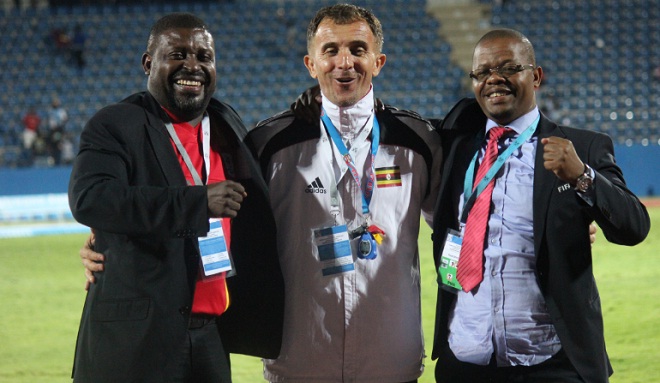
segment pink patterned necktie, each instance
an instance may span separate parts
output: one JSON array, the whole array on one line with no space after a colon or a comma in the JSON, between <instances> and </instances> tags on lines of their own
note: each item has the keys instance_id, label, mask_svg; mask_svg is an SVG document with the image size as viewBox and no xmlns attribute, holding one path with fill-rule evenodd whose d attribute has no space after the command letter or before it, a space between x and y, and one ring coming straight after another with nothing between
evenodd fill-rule
<instances>
[{"instance_id":1,"label":"pink patterned necktie","mask_svg":"<svg viewBox=\"0 0 660 383\"><path fill-rule=\"evenodd\" d=\"M457 270L457 279L465 292L469 292L483 280L483 253L486 230L489 217L491 198L495 180L491 180L483 191L477 198L468 214ZM483 159L477 171L473 186L473 190L492 166L498 155L498 139L510 129L498 126L490 129L488 133L488 142Z\"/></svg>"}]
</instances>

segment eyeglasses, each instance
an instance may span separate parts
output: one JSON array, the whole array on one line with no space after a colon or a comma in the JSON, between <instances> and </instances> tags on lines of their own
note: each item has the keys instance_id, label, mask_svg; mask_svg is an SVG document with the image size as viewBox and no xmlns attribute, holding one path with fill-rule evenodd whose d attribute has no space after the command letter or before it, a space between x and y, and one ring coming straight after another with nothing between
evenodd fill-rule
<instances>
[{"instance_id":1,"label":"eyeglasses","mask_svg":"<svg viewBox=\"0 0 660 383\"><path fill-rule=\"evenodd\" d=\"M525 65L518 64L516 65L506 65L499 67L484 69L474 70L470 72L469 77L479 82L483 82L489 78L493 73L497 73L500 76L504 78L508 78L524 70L529 69L535 69L535 66L533 64L529 64Z\"/></svg>"}]
</instances>

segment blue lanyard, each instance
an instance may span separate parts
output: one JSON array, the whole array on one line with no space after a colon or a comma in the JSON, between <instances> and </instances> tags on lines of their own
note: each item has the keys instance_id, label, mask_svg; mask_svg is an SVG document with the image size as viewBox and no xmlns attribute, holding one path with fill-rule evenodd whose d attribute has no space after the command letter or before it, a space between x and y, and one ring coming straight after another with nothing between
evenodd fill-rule
<instances>
[{"instance_id":1,"label":"blue lanyard","mask_svg":"<svg viewBox=\"0 0 660 383\"><path fill-rule=\"evenodd\" d=\"M379 125L374 113L372 133L371 154L371 165L370 174L367 175L368 181L365 189L362 193L362 210L363 214L369 214L369 204L373 193L375 180L375 160L378 149L380 132ZM342 156L360 190L362 191L359 173L349 152L340 136L338 131L323 108L321 118L332 140Z\"/></svg>"},{"instance_id":2,"label":"blue lanyard","mask_svg":"<svg viewBox=\"0 0 660 383\"><path fill-rule=\"evenodd\" d=\"M540 114L530 126L521 133L505 151L501 153L488 171L480 181L478 185L473 189L472 185L474 181L476 164L478 159L479 151L476 152L468 168L464 182L464 205L461 217L461 222L465 223L467 219L467 215L477 198L495 176L504 163L513 153L516 150L533 135L538 125L540 118Z\"/></svg>"}]
</instances>

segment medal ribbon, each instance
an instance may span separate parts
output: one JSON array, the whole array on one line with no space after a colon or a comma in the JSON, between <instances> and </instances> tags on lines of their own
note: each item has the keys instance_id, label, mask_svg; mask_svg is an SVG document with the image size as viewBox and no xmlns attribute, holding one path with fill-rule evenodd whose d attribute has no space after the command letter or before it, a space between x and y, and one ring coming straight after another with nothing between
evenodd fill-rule
<instances>
[{"instance_id":1,"label":"medal ribbon","mask_svg":"<svg viewBox=\"0 0 660 383\"><path fill-rule=\"evenodd\" d=\"M364 191L362 191L359 173L350 154L343 141L337 129L332 122L323 108L321 116L322 121L332 140L342 156L352 176L362 192L362 211L364 215L369 214L369 205L373 192L375 181L375 160L378 149L380 133L379 125L375 115L373 121L371 151L371 167L370 172L367 176L368 180Z\"/></svg>"}]
</instances>

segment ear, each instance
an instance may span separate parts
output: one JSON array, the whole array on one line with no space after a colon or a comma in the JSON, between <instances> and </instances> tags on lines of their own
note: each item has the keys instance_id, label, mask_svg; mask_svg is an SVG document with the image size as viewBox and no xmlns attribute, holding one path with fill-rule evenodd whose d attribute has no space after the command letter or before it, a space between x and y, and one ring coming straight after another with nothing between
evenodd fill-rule
<instances>
[{"instance_id":1,"label":"ear","mask_svg":"<svg viewBox=\"0 0 660 383\"><path fill-rule=\"evenodd\" d=\"M318 78L318 76L315 67L314 59L309 55L305 55L304 58L304 63L309 72L309 73L312 78Z\"/></svg>"},{"instance_id":2,"label":"ear","mask_svg":"<svg viewBox=\"0 0 660 383\"><path fill-rule=\"evenodd\" d=\"M143 69L146 75L149 75L151 71L152 64L152 60L151 56L147 53L145 52L142 57L142 63Z\"/></svg>"},{"instance_id":3,"label":"ear","mask_svg":"<svg viewBox=\"0 0 660 383\"><path fill-rule=\"evenodd\" d=\"M534 89L537 90L538 90L542 82L543 76L543 71L541 67L539 66L533 71L534 75Z\"/></svg>"},{"instance_id":4,"label":"ear","mask_svg":"<svg viewBox=\"0 0 660 383\"><path fill-rule=\"evenodd\" d=\"M373 78L374 77L378 76L379 73L382 68L385 64L386 60L386 55L381 53L380 53L376 55L376 59L374 63L374 69L372 73Z\"/></svg>"}]
</instances>

